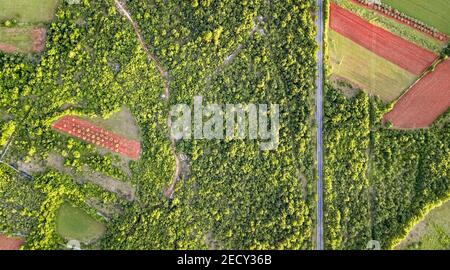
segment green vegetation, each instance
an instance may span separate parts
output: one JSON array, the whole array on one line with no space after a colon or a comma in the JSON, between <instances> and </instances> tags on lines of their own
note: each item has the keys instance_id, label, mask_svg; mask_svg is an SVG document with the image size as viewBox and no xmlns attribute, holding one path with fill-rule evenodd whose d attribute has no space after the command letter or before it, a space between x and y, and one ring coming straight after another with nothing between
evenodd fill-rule
<instances>
[{"instance_id":1,"label":"green vegetation","mask_svg":"<svg viewBox=\"0 0 450 270\"><path fill-rule=\"evenodd\" d=\"M31 33L32 27L16 27L10 28L4 27L0 27L0 44L4 44L9 45L15 48L17 52L23 52L21 53L31 52L33 42Z\"/></svg>"},{"instance_id":2,"label":"green vegetation","mask_svg":"<svg viewBox=\"0 0 450 270\"><path fill-rule=\"evenodd\" d=\"M445 59L449 57L450 55L450 43L442 50L441 54L441 58Z\"/></svg>"},{"instance_id":3,"label":"green vegetation","mask_svg":"<svg viewBox=\"0 0 450 270\"><path fill-rule=\"evenodd\" d=\"M380 57L350 40L333 31L329 31L328 40L328 44L331 70L330 72L341 77L346 79L362 88L370 95L376 95L385 101L391 101L399 97L403 92L407 88L413 83L416 78L413 74Z\"/></svg>"},{"instance_id":4,"label":"green vegetation","mask_svg":"<svg viewBox=\"0 0 450 270\"><path fill-rule=\"evenodd\" d=\"M375 25L383 28L395 34L420 46L435 52L439 53L444 45L443 43L419 31L396 21L376 12L365 8L349 0L332 0L338 4L342 7L347 9L351 11Z\"/></svg>"},{"instance_id":5,"label":"green vegetation","mask_svg":"<svg viewBox=\"0 0 450 270\"><path fill-rule=\"evenodd\" d=\"M385 104L373 94L378 95L386 101L391 100L396 96L382 91L389 88L389 84L377 87L377 92L370 91L370 85L359 84L366 93L360 93L348 99L341 93L346 91L328 86L325 101L325 132L324 136L325 156L324 183L325 239L326 249L365 249L369 240L379 240L383 249L391 249L405 236L412 226L433 206L450 197L450 182L448 177L450 169L450 149L444 142L449 141L448 112L429 129L413 131L393 130L388 126L383 127L381 120L383 115L391 108L392 104ZM334 0L339 4L377 25L436 52L441 51L441 45L417 32L345 0ZM360 74L375 62L367 56L360 56L350 66L352 72L342 76L352 81L352 78L361 78ZM335 55L346 46L333 47L337 34L330 31L329 47L331 71L342 70L341 66L336 67ZM347 46L347 57L359 56L358 49ZM372 70L363 77L372 82L378 73ZM390 71L386 65L376 65L378 71ZM440 230L439 239L449 234ZM397 86L397 96L405 88ZM364 61L357 69L358 62ZM390 85L396 84L392 80Z\"/></svg>"},{"instance_id":6,"label":"green vegetation","mask_svg":"<svg viewBox=\"0 0 450 270\"><path fill-rule=\"evenodd\" d=\"M102 203L118 202L117 197L100 189L96 186L89 184L78 185L68 176L50 171L32 179L32 183L35 190L39 191L42 195L42 199L36 207L39 209L30 216L37 219L37 223L29 227L25 245L25 249L57 249L67 242L57 232L57 221L58 211L62 205L67 202L84 210L94 218L96 211L88 207L85 203L88 198L96 197ZM70 233L69 228L63 226L61 233ZM23 233L23 231L14 231L19 232Z\"/></svg>"},{"instance_id":7,"label":"green vegetation","mask_svg":"<svg viewBox=\"0 0 450 270\"><path fill-rule=\"evenodd\" d=\"M107 119L100 117L83 117L88 121L98 126L122 136L131 140L135 140L140 141L139 130L131 113L129 109L125 107L121 107L117 112L113 112L111 115L107 116Z\"/></svg>"},{"instance_id":8,"label":"green vegetation","mask_svg":"<svg viewBox=\"0 0 450 270\"><path fill-rule=\"evenodd\" d=\"M1 9L0 14L0 50L7 53L25 53L40 52L43 48L42 43L45 42L45 27L54 17L55 11L60 1L58 0L17 0L13 1L7 0L0 0L0 5Z\"/></svg>"},{"instance_id":9,"label":"green vegetation","mask_svg":"<svg viewBox=\"0 0 450 270\"><path fill-rule=\"evenodd\" d=\"M106 232L101 241L92 244L105 249L122 249L249 248L311 249L313 245L315 194L313 126L313 101L315 73L315 30L312 16L313 0L298 2L281 2L268 5L263 1L180 1L165 1L127 2L126 7L139 26L149 51L160 60L162 67L169 72L171 96L167 102L162 96L166 82L139 43L131 23L117 10L112 1L84 1L79 5L62 4L48 30L48 49L39 57L2 56L0 64L0 78L12 76L13 80L0 80L1 102L0 112L10 116L0 121L17 123L14 139L4 162L23 161L27 164L37 164L43 171L33 175L33 187L44 195L34 216L40 225L27 227L28 235L25 249L53 249L65 242L56 230L58 210L65 201L92 215L100 209L86 202L92 198L121 209L106 222ZM274 151L260 151L260 141L181 141L176 144L176 152L186 157L186 163L171 199L164 196L175 171L175 161L168 136L167 119L170 105L181 102L191 104L194 95L203 95L205 103L280 103L281 132L279 148ZM140 160L128 162L129 171L119 172L112 155L103 155L95 147L52 131L51 123L61 115L70 114L97 119L106 118L123 107L127 107L139 128L143 152ZM136 201L129 202L92 184L76 182L64 170L80 172L86 165L100 173L116 177L136 188ZM48 159L56 156L63 158L63 168L57 174Z\"/></svg>"},{"instance_id":10,"label":"green vegetation","mask_svg":"<svg viewBox=\"0 0 450 270\"><path fill-rule=\"evenodd\" d=\"M1 133L0 142L0 147L6 147L6 145L10 138L13 134L15 130L15 123L11 121L10 122L6 122L1 125L0 128Z\"/></svg>"},{"instance_id":11,"label":"green vegetation","mask_svg":"<svg viewBox=\"0 0 450 270\"><path fill-rule=\"evenodd\" d=\"M341 94L328 86L325 97L326 103L324 104L325 120L324 125L325 129L324 140L325 153L324 160L324 227L326 247L330 249L344 249L348 248L363 249L371 237L368 189L369 183L367 174L369 159L369 127L370 123L369 106L369 99L367 95L361 92L356 96L349 100Z\"/></svg>"},{"instance_id":12,"label":"green vegetation","mask_svg":"<svg viewBox=\"0 0 450 270\"><path fill-rule=\"evenodd\" d=\"M0 204L1 232L25 234L25 249L57 249L67 242L59 233L68 238L81 232L74 228L70 218L87 221L87 217L105 225L105 233L100 240L87 244L82 248L123 249L206 249L210 248L263 249L313 249L315 223L314 96L317 48L313 21L314 1L246 1L127 1L125 6L139 27L148 52L141 45L132 25L118 10L112 1L83 1L78 5L62 3L48 29L48 45L41 55L0 55L0 129L13 136L1 136L2 145L11 137L11 144L2 161L11 165L27 164L20 168L33 175L31 179L0 163L0 202L8 202ZM381 128L380 117L387 108L364 93L348 100L331 88L327 91L326 120L326 220L327 248L364 248L366 239L380 239L384 247L390 247L405 233L410 223L431 205L448 196L448 178L443 172L448 171L448 122L443 121L428 130L417 132L397 131ZM280 105L280 141L275 151L260 151L260 140L215 141L211 140L179 141L172 146L167 123L170 105L180 103L192 104L195 95L202 95L205 103L275 103ZM142 153L140 160L117 164L118 156L102 153L93 146L53 131L50 124L65 114L89 118L108 127L121 119L134 120L141 139ZM120 195L79 179L78 174L87 167L100 174L114 177L136 189L134 201L122 200ZM176 160L173 152L183 157L180 176L171 195L165 195L174 178ZM131 116L117 118L114 114L127 107ZM393 173L406 171L399 180ZM98 213L110 213L104 220ZM163 96L167 86L171 96ZM69 226L62 230L61 224Z\"/></svg>"},{"instance_id":13,"label":"green vegetation","mask_svg":"<svg viewBox=\"0 0 450 270\"><path fill-rule=\"evenodd\" d=\"M432 250L448 250L450 247L450 200L442 205L435 208L428 213L425 218L415 225L408 235L396 248L399 249L409 249Z\"/></svg>"},{"instance_id":14,"label":"green vegetation","mask_svg":"<svg viewBox=\"0 0 450 270\"><path fill-rule=\"evenodd\" d=\"M450 3L446 0L435 0L431 1L415 0L382 0L382 2L387 4L404 13L409 16L413 17L431 26L435 27L442 32L450 36L450 21L447 14L450 14Z\"/></svg>"},{"instance_id":15,"label":"green vegetation","mask_svg":"<svg viewBox=\"0 0 450 270\"><path fill-rule=\"evenodd\" d=\"M22 233L27 234L34 227L38 225L38 219L39 207L43 200L43 195L33 187L32 183L18 177L15 172L3 164L0 164L0 221L0 232L6 232L7 234Z\"/></svg>"},{"instance_id":16,"label":"green vegetation","mask_svg":"<svg viewBox=\"0 0 450 270\"><path fill-rule=\"evenodd\" d=\"M276 151L266 152L259 150L259 142L241 141L184 141L178 143L177 150L188 156L190 170L176 186L173 200L159 207L142 212L135 206L127 211L108 231L108 236L104 238L106 248L157 248L170 249L177 248L235 248L252 249L275 248L286 249L313 248L312 237L314 212L313 149L311 134L312 100L315 66L314 56L316 49L310 9L313 1L302 1L302 3L280 2L264 5L262 1L232 3L228 1L180 3L151 1L147 3L130 2L128 8L137 20L153 53L158 56L171 73L172 101L191 104L194 95L203 95L204 103L281 103L281 118L280 145ZM161 190L159 185L146 190L147 194ZM237 55L228 64L224 59L231 55ZM220 38L210 39L211 33L220 33ZM134 220L131 232L129 220Z\"/></svg>"},{"instance_id":17,"label":"green vegetation","mask_svg":"<svg viewBox=\"0 0 450 270\"><path fill-rule=\"evenodd\" d=\"M401 240L415 223L433 206L450 197L450 182L448 177L450 169L450 147L444 143L450 140L448 113L428 129L411 131L395 130L382 127L381 122L382 115L389 110L389 106L384 105L381 101L361 93L352 99L347 99L335 89L328 87L325 110L326 120L325 144L326 148L325 163L325 191L326 200L324 204L327 208L325 217L327 246L331 248L356 249L364 249L369 239L379 240L383 248L392 248Z\"/></svg>"},{"instance_id":18,"label":"green vegetation","mask_svg":"<svg viewBox=\"0 0 450 270\"><path fill-rule=\"evenodd\" d=\"M56 231L67 240L75 239L85 243L97 239L103 235L105 229L103 225L91 217L84 211L78 207L74 207L68 203L63 203L60 207L57 214L56 221Z\"/></svg>"},{"instance_id":19,"label":"green vegetation","mask_svg":"<svg viewBox=\"0 0 450 270\"><path fill-rule=\"evenodd\" d=\"M383 239L385 246L391 248L406 235L412 225L425 214L430 207L450 197L450 183L448 175L450 164L450 152L449 145L445 143L450 140L449 125L448 121L440 126L435 126L429 129L413 131L383 130L373 136L373 168L371 180L375 189L373 208L375 215L373 222L373 239Z\"/></svg>"},{"instance_id":20,"label":"green vegetation","mask_svg":"<svg viewBox=\"0 0 450 270\"><path fill-rule=\"evenodd\" d=\"M55 10L59 0L13 0L15 1L7 0L0 0L0 5L1 9L0 16L0 22L8 20L14 20L19 22L30 23L47 22L51 21L54 15Z\"/></svg>"}]
</instances>

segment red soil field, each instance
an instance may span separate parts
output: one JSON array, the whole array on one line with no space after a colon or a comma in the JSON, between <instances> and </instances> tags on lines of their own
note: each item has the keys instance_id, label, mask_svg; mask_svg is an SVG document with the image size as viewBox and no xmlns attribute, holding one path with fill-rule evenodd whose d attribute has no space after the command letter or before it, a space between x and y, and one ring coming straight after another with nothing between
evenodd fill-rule
<instances>
[{"instance_id":1,"label":"red soil field","mask_svg":"<svg viewBox=\"0 0 450 270\"><path fill-rule=\"evenodd\" d=\"M87 121L71 116L64 116L53 124L52 128L60 132L92 144L109 150L134 160L138 160L140 153L140 143L137 141L127 139L106 130L93 125Z\"/></svg>"},{"instance_id":2,"label":"red soil field","mask_svg":"<svg viewBox=\"0 0 450 270\"><path fill-rule=\"evenodd\" d=\"M35 52L41 52L44 50L45 46L46 36L46 32L45 28L33 28L33 30L31 32L33 42L32 45L32 51Z\"/></svg>"},{"instance_id":3,"label":"red soil field","mask_svg":"<svg viewBox=\"0 0 450 270\"><path fill-rule=\"evenodd\" d=\"M434 72L428 74L411 88L406 94L401 97L392 110L385 115L383 119L392 123L395 128L423 128L430 125L442 114L450 107L450 60L446 60L446 61L438 65Z\"/></svg>"},{"instance_id":4,"label":"red soil field","mask_svg":"<svg viewBox=\"0 0 450 270\"><path fill-rule=\"evenodd\" d=\"M13 46L8 44L4 44L0 43L0 51L2 51L6 53L13 53L17 51L17 48Z\"/></svg>"},{"instance_id":5,"label":"red soil field","mask_svg":"<svg viewBox=\"0 0 450 270\"><path fill-rule=\"evenodd\" d=\"M354 14L340 7L331 2L330 19L330 26L333 30L383 58L418 76L424 72L434 61L438 56L432 52L418 46L387 31L368 22Z\"/></svg>"},{"instance_id":6,"label":"red soil field","mask_svg":"<svg viewBox=\"0 0 450 270\"><path fill-rule=\"evenodd\" d=\"M24 241L22 240L24 239L13 237L7 237L3 235L0 234L0 250L19 250Z\"/></svg>"}]
</instances>

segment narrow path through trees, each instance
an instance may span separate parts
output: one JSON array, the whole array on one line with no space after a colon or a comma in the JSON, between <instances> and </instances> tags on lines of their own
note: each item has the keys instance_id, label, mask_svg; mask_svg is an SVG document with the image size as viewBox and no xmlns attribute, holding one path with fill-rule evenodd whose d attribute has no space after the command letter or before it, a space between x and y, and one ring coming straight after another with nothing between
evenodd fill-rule
<instances>
[{"instance_id":1,"label":"narrow path through trees","mask_svg":"<svg viewBox=\"0 0 450 270\"><path fill-rule=\"evenodd\" d=\"M150 52L143 39L141 32L137 23L133 19L122 3L118 0L114 0L116 6L120 13L125 16L132 25L134 29L136 35L141 47L146 54L149 61L153 61L155 64L161 76L164 80L165 88L164 93L164 97L168 103L169 102L170 94L170 78L168 73L163 67L157 57ZM176 168L171 183L164 193L167 198L171 198L173 194L176 184L179 179L181 175L181 168L182 166L180 158L176 151L176 140L170 136L172 152L176 163ZM172 126L172 122L169 114L167 122L169 132Z\"/></svg>"}]
</instances>

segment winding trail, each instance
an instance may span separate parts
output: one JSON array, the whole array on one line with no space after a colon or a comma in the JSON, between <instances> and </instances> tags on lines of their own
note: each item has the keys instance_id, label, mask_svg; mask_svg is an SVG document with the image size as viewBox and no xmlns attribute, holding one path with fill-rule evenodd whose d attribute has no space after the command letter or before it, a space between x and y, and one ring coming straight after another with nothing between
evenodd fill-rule
<instances>
[{"instance_id":1,"label":"winding trail","mask_svg":"<svg viewBox=\"0 0 450 270\"><path fill-rule=\"evenodd\" d=\"M158 70L161 76L164 80L165 86L165 98L168 100L170 96L170 79L167 71L164 69L159 60L155 55L151 54L146 45L141 34L141 32L138 25L132 18L130 14L125 8L123 4L119 1L118 0L114 0L116 6L119 10L121 14L123 14L132 25L141 47L147 55L148 59L156 64Z\"/></svg>"},{"instance_id":2,"label":"winding trail","mask_svg":"<svg viewBox=\"0 0 450 270\"><path fill-rule=\"evenodd\" d=\"M317 32L316 40L319 45L319 50L317 56L317 68L318 74L316 80L317 91L316 92L316 111L317 133L317 170L318 174L317 191L318 198L317 203L316 237L316 250L324 250L323 235L323 44L324 34L323 5L323 0L316 0L318 8L318 12L316 20Z\"/></svg>"},{"instance_id":3,"label":"winding trail","mask_svg":"<svg viewBox=\"0 0 450 270\"><path fill-rule=\"evenodd\" d=\"M164 80L164 98L168 103L170 96L170 78L168 72L166 71L157 57L151 53L145 43L138 25L133 19L122 3L118 0L114 0L115 5L121 14L125 16L132 25L134 29L136 35L141 47L147 55L148 60L154 62L161 76ZM168 198L172 198L173 194L176 184L180 178L181 172L182 163L180 158L176 151L176 141L174 137L170 137L172 153L175 159L176 167L171 183L164 193L164 196ZM172 124L171 118L169 114L168 118L167 123L169 131L171 130Z\"/></svg>"}]
</instances>

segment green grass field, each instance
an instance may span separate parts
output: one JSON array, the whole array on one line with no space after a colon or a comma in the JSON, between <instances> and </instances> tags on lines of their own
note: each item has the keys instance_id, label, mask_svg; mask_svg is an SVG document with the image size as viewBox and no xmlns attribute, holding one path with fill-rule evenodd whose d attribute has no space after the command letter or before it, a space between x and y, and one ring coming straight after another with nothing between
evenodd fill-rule
<instances>
[{"instance_id":1,"label":"green grass field","mask_svg":"<svg viewBox=\"0 0 450 270\"><path fill-rule=\"evenodd\" d=\"M104 225L100 223L87 214L84 210L73 206L68 203L64 203L59 209L57 214L56 225L56 229L59 234L66 239L70 240L73 239L86 243L88 243L100 237L104 234L105 230Z\"/></svg>"},{"instance_id":2,"label":"green grass field","mask_svg":"<svg viewBox=\"0 0 450 270\"><path fill-rule=\"evenodd\" d=\"M385 101L390 101L400 96L403 91L415 81L415 76L407 71L388 61L380 57L350 40L335 32L330 29L329 36L329 51L331 68L331 72L336 75L343 78L360 87L365 91L373 95L377 95Z\"/></svg>"},{"instance_id":3,"label":"green grass field","mask_svg":"<svg viewBox=\"0 0 450 270\"><path fill-rule=\"evenodd\" d=\"M108 119L104 119L100 117L88 118L90 117L82 117L86 120L105 129L115 133L124 137L128 139L140 141L139 130L135 120L128 108L122 107L119 111L114 113L110 115Z\"/></svg>"},{"instance_id":4,"label":"green grass field","mask_svg":"<svg viewBox=\"0 0 450 270\"><path fill-rule=\"evenodd\" d=\"M32 27L16 27L12 28L0 27L0 43L10 45L16 48L18 52L31 52L32 48L32 38L31 33Z\"/></svg>"},{"instance_id":5,"label":"green grass field","mask_svg":"<svg viewBox=\"0 0 450 270\"><path fill-rule=\"evenodd\" d=\"M386 3L402 12L427 24L436 28L444 33L450 35L450 0L382 0L382 2Z\"/></svg>"},{"instance_id":6,"label":"green grass field","mask_svg":"<svg viewBox=\"0 0 450 270\"><path fill-rule=\"evenodd\" d=\"M414 227L409 234L397 247L399 249L409 249L432 250L450 249L450 200L443 204L443 205L432 210L425 216L425 218Z\"/></svg>"},{"instance_id":7,"label":"green grass field","mask_svg":"<svg viewBox=\"0 0 450 270\"><path fill-rule=\"evenodd\" d=\"M20 22L28 23L47 22L51 21L55 12L55 10L59 0L0 0L0 21L2 21L14 19Z\"/></svg>"}]
</instances>

